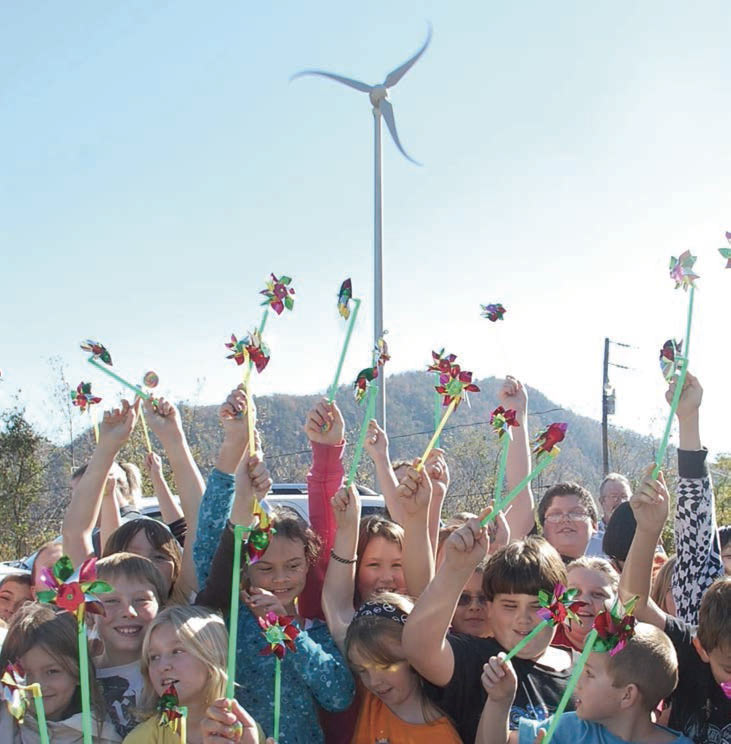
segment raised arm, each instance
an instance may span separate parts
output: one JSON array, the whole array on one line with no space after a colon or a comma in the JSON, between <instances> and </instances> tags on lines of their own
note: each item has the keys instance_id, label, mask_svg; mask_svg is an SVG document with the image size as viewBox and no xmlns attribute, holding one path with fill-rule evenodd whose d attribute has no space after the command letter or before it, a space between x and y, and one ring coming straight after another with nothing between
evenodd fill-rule
<instances>
[{"instance_id":1,"label":"raised arm","mask_svg":"<svg viewBox=\"0 0 731 744\"><path fill-rule=\"evenodd\" d=\"M474 744L513 744L518 740L517 731L511 732L509 728L510 711L517 692L517 677L510 661L504 661L505 653L498 656L492 656L484 666L481 681L488 696L483 709Z\"/></svg>"},{"instance_id":2,"label":"raised arm","mask_svg":"<svg viewBox=\"0 0 731 744\"><path fill-rule=\"evenodd\" d=\"M513 438L508 451L505 488L509 490L520 482L531 470L531 458L527 415L528 401L527 391L523 384L514 377L507 376L499 394L501 405L506 409L516 410L516 419L519 425L511 429ZM509 527L511 540L521 540L535 528L534 503L533 494L529 484L514 500L505 515Z\"/></svg>"},{"instance_id":3,"label":"raised arm","mask_svg":"<svg viewBox=\"0 0 731 744\"><path fill-rule=\"evenodd\" d=\"M310 525L322 540L321 551L315 564L309 568L305 588L299 598L300 611L304 617L324 619L321 597L336 527L330 500L342 485L344 472L342 462L345 443L343 438L344 426L342 414L336 404L330 404L324 397L307 414L304 429L312 447L312 465L307 476L308 504Z\"/></svg>"},{"instance_id":4,"label":"raised arm","mask_svg":"<svg viewBox=\"0 0 731 744\"><path fill-rule=\"evenodd\" d=\"M429 534L429 519L432 496L432 482L425 470L417 471L415 467L410 467L396 491L396 497L402 510L404 533L403 566L408 592L412 597L418 597L434 577L434 553ZM419 461L415 460L413 465L417 465Z\"/></svg>"},{"instance_id":5,"label":"raised arm","mask_svg":"<svg viewBox=\"0 0 731 744\"><path fill-rule=\"evenodd\" d=\"M62 531L64 551L71 559L76 567L93 554L92 532L98 521L107 478L118 452L128 439L134 426L139 404L139 400L132 406L124 399L121 408L106 412L99 427L99 442L94 451L84 474L72 492L72 497L64 516Z\"/></svg>"},{"instance_id":6,"label":"raised arm","mask_svg":"<svg viewBox=\"0 0 731 744\"><path fill-rule=\"evenodd\" d=\"M665 627L666 614L650 599L653 561L658 540L668 516L668 508L669 498L662 472L655 481L651 475L654 466L650 465L646 470L640 488L631 496L630 503L636 522L635 534L622 571L620 583L620 599L625 603L637 596L634 614L638 620L652 624L661 629Z\"/></svg>"},{"instance_id":7,"label":"raised arm","mask_svg":"<svg viewBox=\"0 0 731 744\"><path fill-rule=\"evenodd\" d=\"M454 654L446 637L460 594L477 565L485 558L488 548L488 539L485 529L480 526L479 517L468 521L447 539L444 549L445 558L434 578L418 599L405 625L402 642L404 651L409 662L425 679L438 686L446 686L454 675Z\"/></svg>"},{"instance_id":8,"label":"raised arm","mask_svg":"<svg viewBox=\"0 0 731 744\"><path fill-rule=\"evenodd\" d=\"M704 592L724 571L715 517L715 506L713 488L706 464L707 450L702 447L699 424L699 411L702 400L703 390L697 378L688 372L677 410L679 429L678 469L679 478L674 527L677 560L673 571L672 590L678 617L688 623L697 624L699 607ZM665 396L670 402L675 390L675 383L672 383Z\"/></svg>"},{"instance_id":9,"label":"raised arm","mask_svg":"<svg viewBox=\"0 0 731 744\"><path fill-rule=\"evenodd\" d=\"M351 485L348 489L341 488L332 499L332 508L337 526L332 551L333 555L328 564L322 594L322 606L330 633L341 653L345 656L344 642L346 633L354 614L353 599L355 587L357 547L361 509L359 497L355 486Z\"/></svg>"},{"instance_id":10,"label":"raised arm","mask_svg":"<svg viewBox=\"0 0 731 744\"><path fill-rule=\"evenodd\" d=\"M436 557L437 550L442 508L450 483L450 474L445 455L444 450L436 448L431 451L428 457L424 468L431 482L432 490L428 518L428 531L434 557Z\"/></svg>"},{"instance_id":11,"label":"raised arm","mask_svg":"<svg viewBox=\"0 0 731 744\"><path fill-rule=\"evenodd\" d=\"M374 464L377 480L385 502L390 518L398 524L402 524L402 513L396 495L396 489L398 485L398 480L391 464L389 449L389 442L386 432L380 427L375 419L370 419L367 433L364 443L364 447Z\"/></svg>"},{"instance_id":12,"label":"raised arm","mask_svg":"<svg viewBox=\"0 0 731 744\"><path fill-rule=\"evenodd\" d=\"M153 452L146 455L144 463L153 487L153 493L157 499L160 510L161 517L163 522L170 524L184 517L183 511L180 506L175 500L171 491L165 479L162 468L162 462L160 458L156 453Z\"/></svg>"}]
</instances>

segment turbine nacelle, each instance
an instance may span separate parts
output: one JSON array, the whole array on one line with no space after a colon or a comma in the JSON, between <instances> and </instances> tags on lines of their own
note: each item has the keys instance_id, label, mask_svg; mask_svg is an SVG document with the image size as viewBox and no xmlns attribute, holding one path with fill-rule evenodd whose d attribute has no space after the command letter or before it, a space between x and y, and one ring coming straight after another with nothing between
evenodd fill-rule
<instances>
[{"instance_id":1,"label":"turbine nacelle","mask_svg":"<svg viewBox=\"0 0 731 744\"><path fill-rule=\"evenodd\" d=\"M373 86L369 94L370 101L374 108L379 108L381 101L389 99L387 88L383 85L376 85L378 86Z\"/></svg>"}]
</instances>

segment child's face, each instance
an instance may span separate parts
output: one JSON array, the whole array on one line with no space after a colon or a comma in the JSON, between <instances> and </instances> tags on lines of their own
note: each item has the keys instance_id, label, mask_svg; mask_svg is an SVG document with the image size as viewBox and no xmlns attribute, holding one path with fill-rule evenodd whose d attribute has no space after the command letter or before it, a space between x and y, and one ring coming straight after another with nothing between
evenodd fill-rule
<instances>
[{"instance_id":1,"label":"child's face","mask_svg":"<svg viewBox=\"0 0 731 744\"><path fill-rule=\"evenodd\" d=\"M164 580L166 592L169 595L173 583L173 579L175 568L175 564L171 557L157 548L151 543L144 530L140 529L129 542L126 551L147 558L152 561L155 566L160 572Z\"/></svg>"},{"instance_id":2,"label":"child's face","mask_svg":"<svg viewBox=\"0 0 731 744\"><path fill-rule=\"evenodd\" d=\"M601 723L615 716L619 710L624 692L622 688L614 687L607 670L607 653L591 653L589 656L575 689L576 709L577 716L585 720L589 720Z\"/></svg>"},{"instance_id":3,"label":"child's face","mask_svg":"<svg viewBox=\"0 0 731 744\"><path fill-rule=\"evenodd\" d=\"M148 673L153 688L158 695L162 695L166 688L171 684L175 684L180 704L185 705L200 702L209 680L208 666L189 651L179 637L175 628L171 623L164 623L153 630L149 644Z\"/></svg>"},{"instance_id":4,"label":"child's face","mask_svg":"<svg viewBox=\"0 0 731 744\"><path fill-rule=\"evenodd\" d=\"M561 555L576 558L583 556L594 529L591 518L577 496L573 495L555 496L546 511L543 528L544 536L548 541ZM560 520L554 523L552 519Z\"/></svg>"},{"instance_id":5,"label":"child's face","mask_svg":"<svg viewBox=\"0 0 731 744\"><path fill-rule=\"evenodd\" d=\"M731 575L731 541L729 541L722 549L721 553L723 561L726 576L727 575Z\"/></svg>"},{"instance_id":6,"label":"child's face","mask_svg":"<svg viewBox=\"0 0 731 744\"><path fill-rule=\"evenodd\" d=\"M107 660L114 665L130 663L140 657L145 630L147 626L156 616L159 608L156 593L151 585L138 579L117 575L109 583L113 585L113 592L100 595L106 615L96 615L96 627L103 642Z\"/></svg>"},{"instance_id":7,"label":"child's face","mask_svg":"<svg viewBox=\"0 0 731 744\"><path fill-rule=\"evenodd\" d=\"M24 602L31 600L33 599L29 586L7 579L0 589L0 619L9 622L14 614Z\"/></svg>"},{"instance_id":8,"label":"child's face","mask_svg":"<svg viewBox=\"0 0 731 744\"><path fill-rule=\"evenodd\" d=\"M61 720L63 714L71 701L79 681L74 677L42 646L36 645L26 652L19 660L26 674L28 684L38 683L41 687L45 714L47 719L53 721Z\"/></svg>"},{"instance_id":9,"label":"child's face","mask_svg":"<svg viewBox=\"0 0 731 744\"><path fill-rule=\"evenodd\" d=\"M490 628L487 616L487 601L482 586L483 573L475 571L467 583L461 595L452 620L452 626L455 631L481 637L488 637Z\"/></svg>"},{"instance_id":10,"label":"child's face","mask_svg":"<svg viewBox=\"0 0 731 744\"><path fill-rule=\"evenodd\" d=\"M247 568L251 586L271 591L286 609L293 607L294 601L304 589L308 569L304 543L300 540L274 535L271 540L268 548L260 560Z\"/></svg>"},{"instance_id":11,"label":"child's face","mask_svg":"<svg viewBox=\"0 0 731 744\"><path fill-rule=\"evenodd\" d=\"M384 591L395 592L403 594L407 593L406 584L402 564L402 552L400 546L396 543L383 537L378 536L370 539L363 554L357 573L357 588L362 602Z\"/></svg>"},{"instance_id":12,"label":"child's face","mask_svg":"<svg viewBox=\"0 0 731 744\"><path fill-rule=\"evenodd\" d=\"M577 615L582 619L582 625L572 624L571 629L571 635L582 639L588 634L592 627L594 617L600 612L610 607L614 599L614 593L609 579L603 572L581 567L575 567L568 572L568 588L580 590L575 600L588 603L578 610Z\"/></svg>"},{"instance_id":13,"label":"child's face","mask_svg":"<svg viewBox=\"0 0 731 744\"><path fill-rule=\"evenodd\" d=\"M392 709L405 703L419 688L418 678L404 657L400 644L393 644L393 658L400 660L390 665L378 664L368 657L359 653L358 647L352 647L349 653L349 660L353 670L367 689L377 696Z\"/></svg>"},{"instance_id":14,"label":"child's face","mask_svg":"<svg viewBox=\"0 0 731 744\"><path fill-rule=\"evenodd\" d=\"M525 594L510 594L500 593L495 595L494 600L488 603L488 617L493 634L499 643L507 650L511 649L527 635L541 620L537 613L541 606L536 595ZM549 646L554 632L552 627L548 627L540 632L525 648L518 653L518 658L535 659L541 656Z\"/></svg>"},{"instance_id":15,"label":"child's face","mask_svg":"<svg viewBox=\"0 0 731 744\"><path fill-rule=\"evenodd\" d=\"M731 644L716 647L708 654L696 639L695 642L696 648L702 660L709 664L715 681L719 684L726 682L731 682Z\"/></svg>"}]
</instances>

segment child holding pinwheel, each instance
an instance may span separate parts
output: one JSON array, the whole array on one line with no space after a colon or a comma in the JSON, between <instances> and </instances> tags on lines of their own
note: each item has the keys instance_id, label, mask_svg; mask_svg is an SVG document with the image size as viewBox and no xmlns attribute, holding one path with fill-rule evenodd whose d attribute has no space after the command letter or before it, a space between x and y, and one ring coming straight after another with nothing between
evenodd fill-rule
<instances>
[{"instance_id":1,"label":"child holding pinwheel","mask_svg":"<svg viewBox=\"0 0 731 744\"><path fill-rule=\"evenodd\" d=\"M12 680L23 685L40 684L48 734L50 744L78 744L82 739L82 720L76 619L71 612L58 612L48 604L29 603L23 606L14 616L0 654L0 668L11 676L4 675L4 682ZM16 714L21 713L19 720L13 716L6 705L0 703L0 743L5 744L37 744L41 741L38 723L32 704L29 700ZM92 710L92 733L95 744L117 744L121 739L110 722L105 719L103 699L95 681L93 664L89 664L88 671ZM14 690L6 688L10 696Z\"/></svg>"},{"instance_id":2,"label":"child holding pinwheel","mask_svg":"<svg viewBox=\"0 0 731 744\"><path fill-rule=\"evenodd\" d=\"M653 722L651 716L660 701L670 695L677 685L678 669L677 657L669 639L663 632L650 625L633 623L609 610L605 610L595 618L594 628L600 632L575 688L576 711L561 715L550 740L555 744L575 744L579 742L605 744L692 744L688 738ZM475 744L532 744L540 731L549 728L550 720L542 721L520 718L518 730L510 730L509 721L517 687L516 673L510 661L505 662L501 656L494 656L485 664L482 682L488 695L483 711Z\"/></svg>"},{"instance_id":3,"label":"child holding pinwheel","mask_svg":"<svg viewBox=\"0 0 731 744\"><path fill-rule=\"evenodd\" d=\"M224 622L219 615L200 607L172 606L161 612L148 627L144 640L142 658L144 689L139 709L148 718L124 738L124 744L180 744L185 730L186 744L200 744L204 735L218 735L240 744L258 744L264 741L263 733L252 717L237 707L235 714L230 701L225 700L227 640L228 636ZM226 726L227 715L239 720L240 727L233 720Z\"/></svg>"},{"instance_id":4,"label":"child holding pinwheel","mask_svg":"<svg viewBox=\"0 0 731 744\"><path fill-rule=\"evenodd\" d=\"M268 732L274 731L275 705L275 673L277 665L281 664L281 715L279 744L323 742L316 705L328 710L342 710L350 704L354 690L352 677L323 622L304 618L298 612L297 599L304 587L308 571L317 556L318 541L305 522L290 510L278 510L269 517L267 526L252 533L243 549L246 556L243 578L246 588L241 594L242 604L238 609L235 696ZM265 496L271 483L260 452L249 455L246 395L237 388L230 394L219 415L224 429L224 440L202 501L194 554L200 585L205 587L197 601L216 608L229 609L232 572L233 533L227 524L252 525L255 498ZM281 659L274 654L261 654L265 643L259 621L272 615L297 629L294 645ZM219 560L227 552L229 559ZM220 540L222 550L216 552Z\"/></svg>"}]
</instances>

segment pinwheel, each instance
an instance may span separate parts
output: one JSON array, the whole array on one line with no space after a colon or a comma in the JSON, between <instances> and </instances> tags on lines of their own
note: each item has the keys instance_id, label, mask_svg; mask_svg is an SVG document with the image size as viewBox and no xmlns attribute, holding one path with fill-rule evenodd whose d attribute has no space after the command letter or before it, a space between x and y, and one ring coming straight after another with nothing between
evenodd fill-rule
<instances>
[{"instance_id":1,"label":"pinwheel","mask_svg":"<svg viewBox=\"0 0 731 744\"><path fill-rule=\"evenodd\" d=\"M270 308L279 316L285 308L290 311L293 309L294 301L292 297L295 293L294 288L290 287L292 280L290 277L284 275L279 279L272 272L271 279L266 282L266 288L260 292L266 299L260 304Z\"/></svg>"},{"instance_id":2,"label":"pinwheel","mask_svg":"<svg viewBox=\"0 0 731 744\"><path fill-rule=\"evenodd\" d=\"M102 398L92 394L92 387L91 383L85 382L81 382L76 389L71 391L70 396L73 402L73 405L79 407L80 413L84 413L90 407L101 402Z\"/></svg>"},{"instance_id":3,"label":"pinwheel","mask_svg":"<svg viewBox=\"0 0 731 744\"><path fill-rule=\"evenodd\" d=\"M435 372L449 374L453 364L457 357L455 354L444 355L444 347L439 352L431 351L433 362L427 367L427 371L433 371Z\"/></svg>"},{"instance_id":4,"label":"pinwheel","mask_svg":"<svg viewBox=\"0 0 731 744\"><path fill-rule=\"evenodd\" d=\"M301 631L293 624L293 617L287 616L278 616L272 612L268 612L263 618L259 618L259 623L267 644L261 651L260 655L275 655L274 704L273 738L276 742L279 738L279 729L281 710L281 661L288 651L296 652L296 647L294 641Z\"/></svg>"},{"instance_id":5,"label":"pinwheel","mask_svg":"<svg viewBox=\"0 0 731 744\"><path fill-rule=\"evenodd\" d=\"M352 298L352 283L350 277L349 279L344 280L340 288L338 298L338 310L341 316L346 320L350 317L351 312L350 307L350 302Z\"/></svg>"},{"instance_id":6,"label":"pinwheel","mask_svg":"<svg viewBox=\"0 0 731 744\"><path fill-rule=\"evenodd\" d=\"M684 291L695 286L694 281L700 277L692 271L697 258L693 256L686 250L678 257L671 257L669 269L670 269L670 276L675 282L675 289L682 287Z\"/></svg>"},{"instance_id":7,"label":"pinwheel","mask_svg":"<svg viewBox=\"0 0 731 744\"><path fill-rule=\"evenodd\" d=\"M502 319L507 310L499 303L494 304L481 305L481 313L482 317L494 322Z\"/></svg>"},{"instance_id":8,"label":"pinwheel","mask_svg":"<svg viewBox=\"0 0 731 744\"><path fill-rule=\"evenodd\" d=\"M727 261L725 268L731 268L731 232L726 232L725 235L730 247L723 247L718 249L723 258L725 258ZM728 684L731 686L731 683Z\"/></svg>"},{"instance_id":9,"label":"pinwheel","mask_svg":"<svg viewBox=\"0 0 731 744\"><path fill-rule=\"evenodd\" d=\"M254 365L258 373L261 373L267 365L270 359L270 352L269 348L263 341L258 331L254 330L242 340L237 340L236 336L232 334L231 341L224 345L233 352L225 358L235 360L237 365L241 366L247 361L251 361Z\"/></svg>"},{"instance_id":10,"label":"pinwheel","mask_svg":"<svg viewBox=\"0 0 731 744\"><path fill-rule=\"evenodd\" d=\"M353 385L354 389L354 394L356 402L360 404L365 399L367 391L369 387L369 383L373 381L378 375L378 368L377 367L369 367L364 369L359 372Z\"/></svg>"},{"instance_id":11,"label":"pinwheel","mask_svg":"<svg viewBox=\"0 0 731 744\"><path fill-rule=\"evenodd\" d=\"M80 348L85 351L89 351L95 359L100 359L107 365L112 366L112 362L111 355L103 344L88 339L85 343L80 344Z\"/></svg>"},{"instance_id":12,"label":"pinwheel","mask_svg":"<svg viewBox=\"0 0 731 744\"><path fill-rule=\"evenodd\" d=\"M18 721L18 725L22 727L28 704L28 692L32 693L41 744L49 744L49 738L41 688L39 683L27 684L23 670L20 663L8 663L0 680L0 685L2 689L3 698L7 704L9 713Z\"/></svg>"},{"instance_id":13,"label":"pinwheel","mask_svg":"<svg viewBox=\"0 0 731 744\"><path fill-rule=\"evenodd\" d=\"M495 508L499 510L510 442L512 438L510 428L519 425L516 419L516 412L512 409L505 410L502 406L498 406L491 414L490 423L501 444L501 451L496 479L496 483L493 497Z\"/></svg>"},{"instance_id":14,"label":"pinwheel","mask_svg":"<svg viewBox=\"0 0 731 744\"><path fill-rule=\"evenodd\" d=\"M667 382L671 382L678 373L680 369L682 361L682 341L678 342L673 339L669 339L664 343L659 356L661 370L663 375Z\"/></svg>"},{"instance_id":15,"label":"pinwheel","mask_svg":"<svg viewBox=\"0 0 731 744\"><path fill-rule=\"evenodd\" d=\"M36 593L36 597L40 601L54 604L58 607L73 614L77 620L77 635L79 655L79 672L81 691L83 740L85 744L92 744L91 713L88 653L85 613L105 614L100 600L94 595L114 591L110 585L96 578L96 558L87 559L75 571L69 556L62 556L54 565L52 571L42 568L38 576L38 584L46 588Z\"/></svg>"},{"instance_id":16,"label":"pinwheel","mask_svg":"<svg viewBox=\"0 0 731 744\"><path fill-rule=\"evenodd\" d=\"M179 706L179 701L177 691L174 684L172 684L165 689L158 702L157 710L160 714L159 723L160 727L167 727L173 732L178 734L180 738L181 744L186 744L187 736L187 707L183 706Z\"/></svg>"},{"instance_id":17,"label":"pinwheel","mask_svg":"<svg viewBox=\"0 0 731 744\"><path fill-rule=\"evenodd\" d=\"M522 479L491 512L482 518L481 525L485 526L495 518L497 514L516 498L530 482L538 476L560 453L560 449L556 444L564 439L568 425L564 423L552 423L538 435L535 441L536 447L533 452L537 455L536 464L529 474Z\"/></svg>"},{"instance_id":18,"label":"pinwheel","mask_svg":"<svg viewBox=\"0 0 731 744\"><path fill-rule=\"evenodd\" d=\"M329 390L328 401L331 405L335 397L343 365L361 303L361 299L353 297L352 292L352 284L350 279L346 279L342 284L339 291L338 304L338 310L341 316L347 320L349 319L345 337L336 369L334 380ZM354 306L351 314L349 302L352 299Z\"/></svg>"},{"instance_id":19,"label":"pinwheel","mask_svg":"<svg viewBox=\"0 0 731 744\"><path fill-rule=\"evenodd\" d=\"M553 594L549 595L545 590L539 590L538 599L541 607L536 613L542 621L512 649L508 653L505 658L505 662L514 657L524 648L542 631L547 627L561 625L568 623L582 623L575 611L587 603L574 600L579 593L579 589L568 589L559 582L554 588Z\"/></svg>"},{"instance_id":20,"label":"pinwheel","mask_svg":"<svg viewBox=\"0 0 731 744\"><path fill-rule=\"evenodd\" d=\"M273 535L276 534L276 530L272 527L269 517L265 511L257 504L257 510L255 514L255 523L249 531L249 536L246 542L246 561L250 565L258 562L266 551Z\"/></svg>"}]
</instances>

